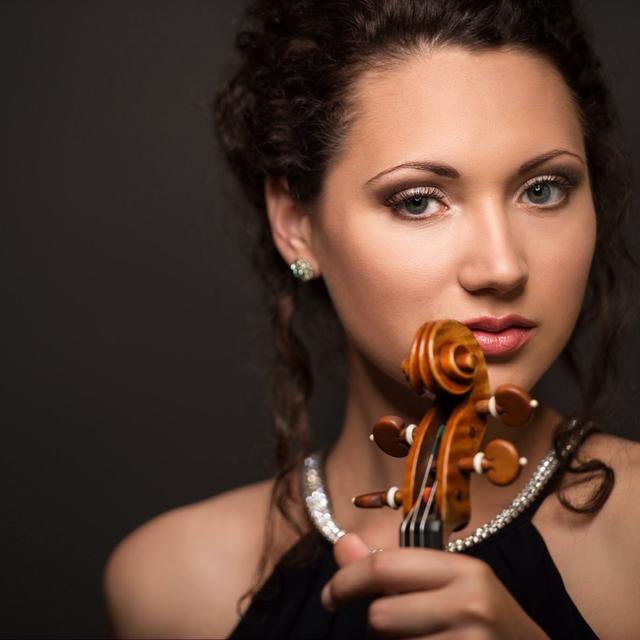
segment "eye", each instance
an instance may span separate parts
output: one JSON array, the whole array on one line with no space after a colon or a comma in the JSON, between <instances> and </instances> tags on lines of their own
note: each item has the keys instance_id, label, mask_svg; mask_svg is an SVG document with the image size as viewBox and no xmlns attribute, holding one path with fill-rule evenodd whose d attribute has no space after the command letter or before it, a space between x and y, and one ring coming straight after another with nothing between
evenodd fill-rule
<instances>
[{"instance_id":1,"label":"eye","mask_svg":"<svg viewBox=\"0 0 640 640\"><path fill-rule=\"evenodd\" d=\"M385 206L389 207L399 215L403 217L422 219L431 217L438 213L439 208L437 203L441 204L444 197L440 191L431 187L418 187L414 189L405 190L392 195L384 202Z\"/></svg>"},{"instance_id":2,"label":"eye","mask_svg":"<svg viewBox=\"0 0 640 640\"><path fill-rule=\"evenodd\" d=\"M528 202L524 203L532 206L542 208L553 208L566 200L572 185L569 181L558 175L551 175L534 178L525 185L523 194L527 196Z\"/></svg>"}]
</instances>

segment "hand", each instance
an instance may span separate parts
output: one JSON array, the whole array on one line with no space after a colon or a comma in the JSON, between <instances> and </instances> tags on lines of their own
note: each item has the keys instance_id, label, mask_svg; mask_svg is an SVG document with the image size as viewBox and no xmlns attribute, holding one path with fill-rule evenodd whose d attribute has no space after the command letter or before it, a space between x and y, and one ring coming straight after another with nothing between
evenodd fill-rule
<instances>
[{"instance_id":1,"label":"hand","mask_svg":"<svg viewBox=\"0 0 640 640\"><path fill-rule=\"evenodd\" d=\"M498 579L487 564L469 556L422 548L398 548L373 553L356 534L346 534L335 544L334 555L340 568L323 589L321 599L324 606L332 611L359 597L378 596L369 606L368 619L370 627L383 638L434 638L540 640L549 638L523 610Z\"/></svg>"}]
</instances>

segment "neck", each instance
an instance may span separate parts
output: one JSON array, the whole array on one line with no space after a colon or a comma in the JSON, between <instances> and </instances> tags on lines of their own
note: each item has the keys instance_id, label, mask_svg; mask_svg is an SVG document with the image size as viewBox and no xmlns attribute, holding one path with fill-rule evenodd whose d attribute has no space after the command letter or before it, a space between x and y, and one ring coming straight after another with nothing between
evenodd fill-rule
<instances>
[{"instance_id":1,"label":"neck","mask_svg":"<svg viewBox=\"0 0 640 640\"><path fill-rule=\"evenodd\" d=\"M401 512L388 509L364 510L354 507L351 502L352 496L402 485L405 459L389 457L368 439L375 422L384 415L397 415L408 423L418 423L431 405L431 400L415 397L410 389L400 381L391 380L372 368L354 352L350 351L347 361L349 385L345 412L341 432L326 461L326 482L336 520L345 530L357 532L372 546L388 546L397 539L399 524L402 518ZM466 529L473 529L491 518L501 509L509 504L526 483L537 464L552 446L552 431L563 416L541 401L528 425L516 428L505 426L498 418L488 417L485 442L497 438L503 438L513 442L528 462L519 477L510 485L501 487L493 485L483 477L471 476L472 520Z\"/></svg>"}]
</instances>

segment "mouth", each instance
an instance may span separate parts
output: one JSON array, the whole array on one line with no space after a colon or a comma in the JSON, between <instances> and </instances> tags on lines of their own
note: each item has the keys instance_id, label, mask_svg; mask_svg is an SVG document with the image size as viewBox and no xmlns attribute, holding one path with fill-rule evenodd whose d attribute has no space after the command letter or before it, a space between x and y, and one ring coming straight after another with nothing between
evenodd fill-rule
<instances>
[{"instance_id":1,"label":"mouth","mask_svg":"<svg viewBox=\"0 0 640 640\"><path fill-rule=\"evenodd\" d=\"M523 347L532 336L535 331L536 323L516 314L512 314L501 318L486 316L470 319L463 322L473 333L481 349L486 356L493 356L513 353Z\"/></svg>"}]
</instances>

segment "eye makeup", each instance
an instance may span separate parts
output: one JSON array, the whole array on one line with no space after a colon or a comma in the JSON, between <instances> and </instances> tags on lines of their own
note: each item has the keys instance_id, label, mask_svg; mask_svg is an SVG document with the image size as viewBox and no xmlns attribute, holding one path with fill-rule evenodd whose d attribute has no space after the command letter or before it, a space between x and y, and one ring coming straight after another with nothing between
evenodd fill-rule
<instances>
[{"instance_id":1,"label":"eye makeup","mask_svg":"<svg viewBox=\"0 0 640 640\"><path fill-rule=\"evenodd\" d=\"M433 177L427 184L424 177L420 178L409 179L405 177L388 185L381 186L374 195L376 200L384 206L391 209L401 217L420 220L438 215L433 213L425 215L420 211L418 215L401 210L404 204L411 200L413 206L417 206L420 198L437 201L443 206L447 207L447 199L446 190L436 185L443 183L441 178ZM519 200L527 191L540 184L546 184L554 186L563 193L563 197L556 203L549 205L541 203L527 202L523 203L526 207L538 210L552 210L564 206L568 201L570 193L583 182L584 172L566 164L562 165L558 164L548 169L547 173L529 178L516 192Z\"/></svg>"}]
</instances>

